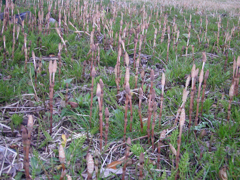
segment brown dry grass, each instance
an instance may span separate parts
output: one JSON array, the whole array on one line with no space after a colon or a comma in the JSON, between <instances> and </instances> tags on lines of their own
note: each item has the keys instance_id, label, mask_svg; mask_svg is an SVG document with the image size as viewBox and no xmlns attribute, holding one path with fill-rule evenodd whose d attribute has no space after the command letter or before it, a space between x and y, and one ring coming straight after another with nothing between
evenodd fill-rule
<instances>
[{"instance_id":1,"label":"brown dry grass","mask_svg":"<svg viewBox=\"0 0 240 180\"><path fill-rule=\"evenodd\" d=\"M200 10L212 10L216 11L220 10L224 10L228 12L237 13L239 14L240 10L240 0L144 0L142 1L147 2L160 3L167 6L175 6L193 9L197 8ZM133 0L133 1L137 2L139 0Z\"/></svg>"}]
</instances>

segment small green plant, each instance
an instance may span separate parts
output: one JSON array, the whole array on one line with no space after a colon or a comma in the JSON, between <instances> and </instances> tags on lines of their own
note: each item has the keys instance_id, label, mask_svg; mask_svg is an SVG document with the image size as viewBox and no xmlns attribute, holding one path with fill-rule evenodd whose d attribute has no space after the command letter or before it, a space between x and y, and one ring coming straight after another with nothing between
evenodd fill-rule
<instances>
[{"instance_id":1,"label":"small green plant","mask_svg":"<svg viewBox=\"0 0 240 180\"><path fill-rule=\"evenodd\" d=\"M139 157L141 153L144 153L144 148L139 144L135 144L133 145L132 145L130 149L136 157Z\"/></svg>"},{"instance_id":2,"label":"small green plant","mask_svg":"<svg viewBox=\"0 0 240 180\"><path fill-rule=\"evenodd\" d=\"M19 127L23 120L23 115L13 114L11 117L11 121L10 126L13 133L14 129L15 128Z\"/></svg>"},{"instance_id":3,"label":"small green plant","mask_svg":"<svg viewBox=\"0 0 240 180\"><path fill-rule=\"evenodd\" d=\"M180 179L187 179L187 173L190 167L188 166L190 165L189 160L189 156L188 152L185 152L181 158L181 159L179 163L179 170L180 174L179 172Z\"/></svg>"}]
</instances>

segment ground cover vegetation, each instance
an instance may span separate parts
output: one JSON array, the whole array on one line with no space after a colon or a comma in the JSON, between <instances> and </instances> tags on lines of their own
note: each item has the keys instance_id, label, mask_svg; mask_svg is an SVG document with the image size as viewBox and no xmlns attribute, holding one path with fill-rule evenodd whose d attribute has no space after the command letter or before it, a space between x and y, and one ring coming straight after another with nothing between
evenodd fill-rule
<instances>
[{"instance_id":1,"label":"ground cover vegetation","mask_svg":"<svg viewBox=\"0 0 240 180\"><path fill-rule=\"evenodd\" d=\"M1 106L0 173L1 179L169 179L240 179L240 114L239 89L240 67L239 9L227 11L221 9L212 11L210 9L172 3L167 5L162 1L149 2L135 1L112 1L108 0L92 1L75 0L57 1L48 0L30 1L23 0L12 3L8 0L5 5L1 5L0 38L1 42L0 53L0 102Z\"/></svg>"}]
</instances>

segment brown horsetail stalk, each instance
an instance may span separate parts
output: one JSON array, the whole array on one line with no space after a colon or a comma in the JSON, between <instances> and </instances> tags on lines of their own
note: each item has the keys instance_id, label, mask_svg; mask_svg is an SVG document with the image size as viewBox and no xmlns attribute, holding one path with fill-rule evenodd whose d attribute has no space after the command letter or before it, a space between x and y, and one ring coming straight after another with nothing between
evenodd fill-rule
<instances>
[{"instance_id":1,"label":"brown horsetail stalk","mask_svg":"<svg viewBox=\"0 0 240 180\"><path fill-rule=\"evenodd\" d=\"M229 98L228 112L227 121L229 122L231 114L231 104L233 99L234 93L234 85L235 87L234 83L233 83L230 88L229 92L229 96L230 100Z\"/></svg>"},{"instance_id":2,"label":"brown horsetail stalk","mask_svg":"<svg viewBox=\"0 0 240 180\"><path fill-rule=\"evenodd\" d=\"M27 53L27 59L29 59L30 55L30 50L32 41L30 40L28 44Z\"/></svg>"},{"instance_id":3,"label":"brown horsetail stalk","mask_svg":"<svg viewBox=\"0 0 240 180\"><path fill-rule=\"evenodd\" d=\"M219 39L220 35L221 21L221 17L219 16L218 28L217 37L217 46L219 49Z\"/></svg>"},{"instance_id":4,"label":"brown horsetail stalk","mask_svg":"<svg viewBox=\"0 0 240 180\"><path fill-rule=\"evenodd\" d=\"M162 111L163 107L163 103L164 97L163 98L164 93L165 79L165 73L162 73L161 87L162 89L160 90L162 90L160 99L161 103L160 101L160 106L159 121L159 129L161 125Z\"/></svg>"},{"instance_id":5,"label":"brown horsetail stalk","mask_svg":"<svg viewBox=\"0 0 240 180\"><path fill-rule=\"evenodd\" d=\"M35 56L35 54L33 50L32 53L34 67L35 81L35 90L37 86L37 66Z\"/></svg>"},{"instance_id":6,"label":"brown horsetail stalk","mask_svg":"<svg viewBox=\"0 0 240 180\"><path fill-rule=\"evenodd\" d=\"M62 65L61 54L62 47L61 43L59 43L58 48L59 52L58 50L58 55L59 69L59 79L61 76L60 77L61 74L61 69ZM60 79L59 80L60 82Z\"/></svg>"},{"instance_id":7,"label":"brown horsetail stalk","mask_svg":"<svg viewBox=\"0 0 240 180\"><path fill-rule=\"evenodd\" d=\"M28 34L24 33L24 50L25 60L25 64L24 69L26 73L27 70L27 62L28 58L27 47L27 35Z\"/></svg>"},{"instance_id":8,"label":"brown horsetail stalk","mask_svg":"<svg viewBox=\"0 0 240 180\"><path fill-rule=\"evenodd\" d=\"M50 134L52 134L52 125L53 109L53 96L54 86L55 78L55 74L57 70L57 63L56 59L53 63L52 61L52 59L49 63L49 70L50 82L50 86L49 90L50 89L49 97L50 101L49 99L50 115Z\"/></svg>"},{"instance_id":9,"label":"brown horsetail stalk","mask_svg":"<svg viewBox=\"0 0 240 180\"><path fill-rule=\"evenodd\" d=\"M177 113L174 124L174 128L177 124L178 120L178 118L182 110L183 107L184 109L186 101L189 93L189 90L188 92L186 87L183 91L182 102L181 106L179 107ZM189 85L189 81L187 81L186 85L188 83ZM189 79L190 81L190 77L189 75Z\"/></svg>"},{"instance_id":10,"label":"brown horsetail stalk","mask_svg":"<svg viewBox=\"0 0 240 180\"><path fill-rule=\"evenodd\" d=\"M154 153L154 148L155 150L154 145L154 133L155 123L157 111L157 103L154 101L152 101L153 111L153 115L152 128L152 132L151 136L152 134L151 138L152 144L152 149ZM154 96L155 93L154 91L153 93L153 97L151 98L155 99L155 96L154 98L155 95Z\"/></svg>"},{"instance_id":11,"label":"brown horsetail stalk","mask_svg":"<svg viewBox=\"0 0 240 180\"><path fill-rule=\"evenodd\" d=\"M145 72L143 68L140 75L141 77L141 88L143 92L143 87L145 82L144 78L145 76Z\"/></svg>"},{"instance_id":12,"label":"brown horsetail stalk","mask_svg":"<svg viewBox=\"0 0 240 180\"><path fill-rule=\"evenodd\" d=\"M200 99L201 86L202 86L204 72L202 68L199 76L199 84L198 88L197 103L196 115L195 120L195 126L197 126L198 122L199 107Z\"/></svg>"},{"instance_id":13,"label":"brown horsetail stalk","mask_svg":"<svg viewBox=\"0 0 240 180\"><path fill-rule=\"evenodd\" d=\"M149 97L148 108L148 117L147 126L148 140L149 145L150 143L150 131L151 119L153 107L152 106L152 96L153 86L154 76L154 72L155 71L151 70L150 81L151 79L151 85Z\"/></svg>"},{"instance_id":14,"label":"brown horsetail stalk","mask_svg":"<svg viewBox=\"0 0 240 180\"><path fill-rule=\"evenodd\" d=\"M125 179L126 171L127 162L129 155L130 152L131 140L129 136L127 140L127 145L125 155L125 162L123 168L122 180L124 180Z\"/></svg>"},{"instance_id":15,"label":"brown horsetail stalk","mask_svg":"<svg viewBox=\"0 0 240 180\"><path fill-rule=\"evenodd\" d=\"M130 89L129 82L126 82L125 88L126 94L125 107L124 122L124 131L123 142L126 142L126 135L127 121L127 117L128 105L129 99Z\"/></svg>"},{"instance_id":16,"label":"brown horsetail stalk","mask_svg":"<svg viewBox=\"0 0 240 180\"><path fill-rule=\"evenodd\" d=\"M3 39L4 51L3 49L4 53L4 62L6 59L6 54L7 54L6 50L7 52L6 47L6 38L4 34Z\"/></svg>"},{"instance_id":17,"label":"brown horsetail stalk","mask_svg":"<svg viewBox=\"0 0 240 180\"><path fill-rule=\"evenodd\" d=\"M94 66L91 71L92 80L91 87L91 98L90 111L90 115L89 122L91 128L92 111L93 99L93 93L94 83L94 79L96 75L96 72Z\"/></svg>"},{"instance_id":18,"label":"brown horsetail stalk","mask_svg":"<svg viewBox=\"0 0 240 180\"><path fill-rule=\"evenodd\" d=\"M138 76L138 72L140 61L140 57L137 58L136 67L135 80L135 89L137 89Z\"/></svg>"},{"instance_id":19,"label":"brown horsetail stalk","mask_svg":"<svg viewBox=\"0 0 240 180\"><path fill-rule=\"evenodd\" d=\"M226 72L227 65L228 59L228 51L227 49L225 54L226 56L224 67L224 71Z\"/></svg>"},{"instance_id":20,"label":"brown horsetail stalk","mask_svg":"<svg viewBox=\"0 0 240 180\"><path fill-rule=\"evenodd\" d=\"M140 162L139 169L139 180L143 180L144 179L144 175L143 171L144 167L144 155L142 151L139 157L139 164Z\"/></svg>"},{"instance_id":21,"label":"brown horsetail stalk","mask_svg":"<svg viewBox=\"0 0 240 180\"><path fill-rule=\"evenodd\" d=\"M170 26L167 27L168 39L167 52L166 62L168 62L169 56L170 40Z\"/></svg>"},{"instance_id":22,"label":"brown horsetail stalk","mask_svg":"<svg viewBox=\"0 0 240 180\"><path fill-rule=\"evenodd\" d=\"M240 75L240 56L238 56L237 60L235 64L236 64L234 79L235 86L234 89L234 95L237 96L238 94L238 90Z\"/></svg>"},{"instance_id":23,"label":"brown horsetail stalk","mask_svg":"<svg viewBox=\"0 0 240 180\"><path fill-rule=\"evenodd\" d=\"M194 45L192 45L192 55L193 63L195 61L194 54Z\"/></svg>"},{"instance_id":24,"label":"brown horsetail stalk","mask_svg":"<svg viewBox=\"0 0 240 180\"><path fill-rule=\"evenodd\" d=\"M15 39L15 28L16 30L15 25L15 16L13 19L14 26L13 24L13 40L12 53L12 57L14 60L14 53L16 40ZM12 17L13 17L13 16L12 15Z\"/></svg>"},{"instance_id":25,"label":"brown horsetail stalk","mask_svg":"<svg viewBox=\"0 0 240 180\"><path fill-rule=\"evenodd\" d=\"M157 28L153 28L155 29L154 35L153 46L153 57L155 53L156 44L157 32Z\"/></svg>"},{"instance_id":26,"label":"brown horsetail stalk","mask_svg":"<svg viewBox=\"0 0 240 180\"><path fill-rule=\"evenodd\" d=\"M195 63L192 68L191 75L192 80L191 95L190 103L189 116L189 131L191 127L192 113L193 109L194 99L195 87L196 89L195 85L195 81L198 74L199 69L196 69Z\"/></svg>"},{"instance_id":27,"label":"brown horsetail stalk","mask_svg":"<svg viewBox=\"0 0 240 180\"><path fill-rule=\"evenodd\" d=\"M57 27L57 24L55 24L55 28L57 33L61 40L65 49L66 55L67 53L67 47L65 41L61 35L60 29Z\"/></svg>"},{"instance_id":28,"label":"brown horsetail stalk","mask_svg":"<svg viewBox=\"0 0 240 180\"><path fill-rule=\"evenodd\" d=\"M106 122L105 131L105 147L107 144L108 137L109 123L109 111L107 107L106 106L105 113L105 118Z\"/></svg>"},{"instance_id":29,"label":"brown horsetail stalk","mask_svg":"<svg viewBox=\"0 0 240 180\"><path fill-rule=\"evenodd\" d=\"M101 78L99 81L99 82L101 89L101 106L103 109L103 102L104 90L103 92L104 88L104 84Z\"/></svg>"},{"instance_id":30,"label":"brown horsetail stalk","mask_svg":"<svg viewBox=\"0 0 240 180\"><path fill-rule=\"evenodd\" d=\"M183 108L181 112L179 123L179 127L180 131L179 132L179 136L177 144L178 144L176 159L176 168L178 171L176 174L175 179L176 180L178 177L179 172L178 166L179 168L179 162L180 152L181 140L182 132L185 121L185 109Z\"/></svg>"},{"instance_id":31,"label":"brown horsetail stalk","mask_svg":"<svg viewBox=\"0 0 240 180\"><path fill-rule=\"evenodd\" d=\"M165 15L164 18L164 22L162 32L161 39L161 43L163 43L164 39L164 37L166 29L167 19L167 15Z\"/></svg>"},{"instance_id":32,"label":"brown horsetail stalk","mask_svg":"<svg viewBox=\"0 0 240 180\"><path fill-rule=\"evenodd\" d=\"M129 82L130 76L130 72L129 61L129 57L126 51L125 54L125 58L126 70L125 79L125 83L128 82ZM132 98L131 93L128 93L128 97L130 105L130 132L132 132L132 125L133 117L132 102Z\"/></svg>"},{"instance_id":33,"label":"brown horsetail stalk","mask_svg":"<svg viewBox=\"0 0 240 180\"><path fill-rule=\"evenodd\" d=\"M130 79L130 72L129 61L129 57L126 51L124 57L125 58L125 62L126 68L125 66L126 70L124 83L125 85L127 81L128 83Z\"/></svg>"},{"instance_id":34,"label":"brown horsetail stalk","mask_svg":"<svg viewBox=\"0 0 240 180\"><path fill-rule=\"evenodd\" d=\"M87 165L87 171L88 175L87 179L90 180L92 179L92 175L94 171L94 163L92 155L89 153L88 153L86 157Z\"/></svg>"},{"instance_id":35,"label":"brown horsetail stalk","mask_svg":"<svg viewBox=\"0 0 240 180\"><path fill-rule=\"evenodd\" d=\"M28 139L31 140L31 134L33 130L33 124L34 124L33 120L33 116L32 115L28 115L28 121L27 125L28 135Z\"/></svg>"},{"instance_id":36,"label":"brown horsetail stalk","mask_svg":"<svg viewBox=\"0 0 240 180\"><path fill-rule=\"evenodd\" d=\"M186 52L185 57L186 55L186 59L187 61L188 52L189 42L191 34L191 19L188 27L188 36L187 41ZM190 16L191 18L191 15Z\"/></svg>"},{"instance_id":37,"label":"brown horsetail stalk","mask_svg":"<svg viewBox=\"0 0 240 180\"><path fill-rule=\"evenodd\" d=\"M143 97L143 93L142 88L139 88L139 106L138 110L140 122L141 130L142 133L143 131L143 123L141 110L141 106Z\"/></svg>"},{"instance_id":38,"label":"brown horsetail stalk","mask_svg":"<svg viewBox=\"0 0 240 180\"><path fill-rule=\"evenodd\" d=\"M96 95L98 99L99 109L99 123L100 139L100 151L102 151L103 137L102 138L103 134L102 136L103 132L103 117L102 113L101 98L101 87L99 83L98 82L97 87Z\"/></svg>"},{"instance_id":39,"label":"brown horsetail stalk","mask_svg":"<svg viewBox=\"0 0 240 180\"><path fill-rule=\"evenodd\" d=\"M139 29L135 30L138 32L135 34L134 41L134 55L133 59L134 67L135 69L136 55L137 51L137 47L138 39Z\"/></svg>"},{"instance_id":40,"label":"brown horsetail stalk","mask_svg":"<svg viewBox=\"0 0 240 180\"><path fill-rule=\"evenodd\" d=\"M59 149L59 160L61 164L62 170L62 171L61 175L60 180L63 180L65 175L66 175L65 162L65 152L63 147L62 144L60 144Z\"/></svg>"},{"instance_id":41,"label":"brown horsetail stalk","mask_svg":"<svg viewBox=\"0 0 240 180\"><path fill-rule=\"evenodd\" d=\"M119 47L118 52L117 62L115 68L115 80L117 87L117 95L119 95L120 91L120 85L119 87L121 78L120 65L120 59L122 54L122 50L120 45ZM116 97L119 99L119 96Z\"/></svg>"},{"instance_id":42,"label":"brown horsetail stalk","mask_svg":"<svg viewBox=\"0 0 240 180\"><path fill-rule=\"evenodd\" d=\"M204 76L204 81L202 94L201 103L201 111L200 115L202 115L203 109L203 105L205 98L205 92L206 88L207 80L209 76L209 70L207 70Z\"/></svg>"},{"instance_id":43,"label":"brown horsetail stalk","mask_svg":"<svg viewBox=\"0 0 240 180\"><path fill-rule=\"evenodd\" d=\"M132 96L130 91L129 96L130 110L130 132L132 132L132 127L133 119L133 115L132 102Z\"/></svg>"},{"instance_id":44,"label":"brown horsetail stalk","mask_svg":"<svg viewBox=\"0 0 240 180\"><path fill-rule=\"evenodd\" d=\"M160 160L161 146L162 142L166 137L166 130L163 130L160 135L158 143L158 149L157 147L158 152L157 159L157 169L160 169Z\"/></svg>"},{"instance_id":45,"label":"brown horsetail stalk","mask_svg":"<svg viewBox=\"0 0 240 180\"><path fill-rule=\"evenodd\" d=\"M139 46L138 57L141 58L141 53L143 40L143 35L141 33L139 41Z\"/></svg>"},{"instance_id":46,"label":"brown horsetail stalk","mask_svg":"<svg viewBox=\"0 0 240 180\"><path fill-rule=\"evenodd\" d=\"M23 147L24 159L24 163L25 175L27 180L31 180L29 170L29 155L30 143L30 139L28 135L28 131L26 127L24 126L23 125L21 129L22 133L22 141Z\"/></svg>"},{"instance_id":47,"label":"brown horsetail stalk","mask_svg":"<svg viewBox=\"0 0 240 180\"><path fill-rule=\"evenodd\" d=\"M206 20L205 25L206 23L205 28L205 42L207 40L207 36L208 24L208 19L206 14L206 18L205 22Z\"/></svg>"},{"instance_id":48,"label":"brown horsetail stalk","mask_svg":"<svg viewBox=\"0 0 240 180\"><path fill-rule=\"evenodd\" d=\"M197 107L195 121L195 127L197 124L199 111L200 97L201 86L203 81L204 71L203 72L205 64L207 59L206 58L206 52L204 52L202 53L203 61L202 59L203 63L202 67L199 77L199 85L198 90L197 103Z\"/></svg>"}]
</instances>

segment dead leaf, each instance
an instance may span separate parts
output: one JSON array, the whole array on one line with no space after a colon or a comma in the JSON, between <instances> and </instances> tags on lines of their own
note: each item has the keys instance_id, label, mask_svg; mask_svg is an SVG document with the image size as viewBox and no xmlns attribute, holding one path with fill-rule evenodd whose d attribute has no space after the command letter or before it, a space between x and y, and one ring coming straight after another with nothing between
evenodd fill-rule
<instances>
[{"instance_id":1,"label":"dead leaf","mask_svg":"<svg viewBox=\"0 0 240 180\"><path fill-rule=\"evenodd\" d=\"M223 180L228 180L227 176L226 167L222 167L224 168L220 169L219 174L220 179Z\"/></svg>"},{"instance_id":2,"label":"dead leaf","mask_svg":"<svg viewBox=\"0 0 240 180\"><path fill-rule=\"evenodd\" d=\"M11 79L11 75L4 77L3 78L4 81L9 80Z\"/></svg>"},{"instance_id":3,"label":"dead leaf","mask_svg":"<svg viewBox=\"0 0 240 180\"><path fill-rule=\"evenodd\" d=\"M69 105L73 108L74 108L78 107L78 103L74 102L68 102Z\"/></svg>"},{"instance_id":4,"label":"dead leaf","mask_svg":"<svg viewBox=\"0 0 240 180\"><path fill-rule=\"evenodd\" d=\"M66 105L65 101L61 100L60 102L60 106L63 108L67 106Z\"/></svg>"},{"instance_id":5,"label":"dead leaf","mask_svg":"<svg viewBox=\"0 0 240 180\"><path fill-rule=\"evenodd\" d=\"M202 130L201 131L200 136L201 140L205 135L206 137L207 133L205 129L204 129Z\"/></svg>"},{"instance_id":6,"label":"dead leaf","mask_svg":"<svg viewBox=\"0 0 240 180\"><path fill-rule=\"evenodd\" d=\"M107 165L107 168L116 169L118 168L115 166L122 164L123 161L114 161Z\"/></svg>"}]
</instances>

